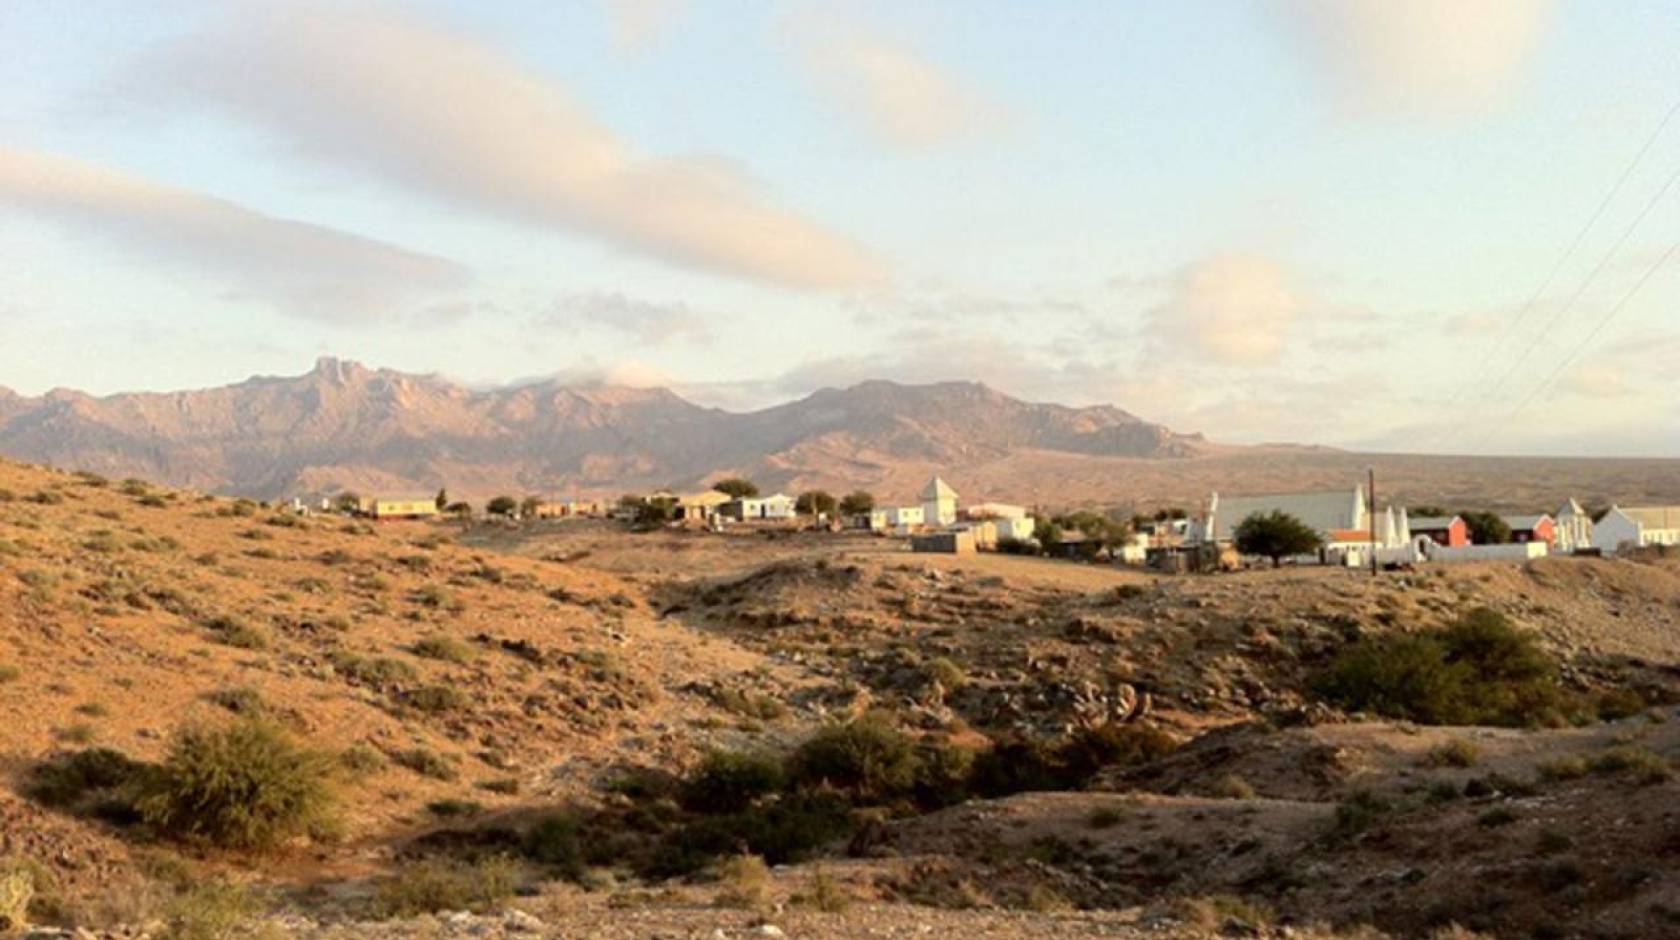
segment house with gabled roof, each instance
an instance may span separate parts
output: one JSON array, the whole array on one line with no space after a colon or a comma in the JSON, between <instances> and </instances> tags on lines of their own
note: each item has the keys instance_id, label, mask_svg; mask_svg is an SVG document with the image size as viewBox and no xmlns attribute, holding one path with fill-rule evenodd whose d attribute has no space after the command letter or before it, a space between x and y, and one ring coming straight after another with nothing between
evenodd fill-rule
<instances>
[{"instance_id":1,"label":"house with gabled roof","mask_svg":"<svg viewBox=\"0 0 1680 940\"><path fill-rule=\"evenodd\" d=\"M1502 517L1511 533L1509 541L1513 543L1543 542L1549 545L1556 541L1556 521L1548 514L1543 513L1535 515L1509 515Z\"/></svg>"},{"instance_id":2,"label":"house with gabled roof","mask_svg":"<svg viewBox=\"0 0 1680 940\"><path fill-rule=\"evenodd\" d=\"M1592 547L1594 524L1590 514L1573 498L1569 498L1555 516L1557 533L1556 546L1562 552L1572 552Z\"/></svg>"},{"instance_id":3,"label":"house with gabled roof","mask_svg":"<svg viewBox=\"0 0 1680 940\"><path fill-rule=\"evenodd\" d=\"M1608 555L1625 549L1657 545L1680 545L1680 506L1613 507L1593 525L1592 545Z\"/></svg>"},{"instance_id":4,"label":"house with gabled roof","mask_svg":"<svg viewBox=\"0 0 1680 940\"><path fill-rule=\"evenodd\" d=\"M921 493L924 523L930 525L949 525L957 520L957 492L939 477L935 475Z\"/></svg>"},{"instance_id":5,"label":"house with gabled roof","mask_svg":"<svg viewBox=\"0 0 1680 940\"><path fill-rule=\"evenodd\" d=\"M1350 490L1339 490L1240 496L1212 494L1202 517L1192 522L1189 541L1204 544L1226 544L1233 541L1236 528L1250 516L1279 512L1293 517L1316 532L1323 543L1321 560L1360 564L1371 546L1373 521L1363 486L1357 485ZM1375 540L1377 549L1392 549L1407 545L1412 540L1406 512L1388 507L1375 516Z\"/></svg>"}]
</instances>

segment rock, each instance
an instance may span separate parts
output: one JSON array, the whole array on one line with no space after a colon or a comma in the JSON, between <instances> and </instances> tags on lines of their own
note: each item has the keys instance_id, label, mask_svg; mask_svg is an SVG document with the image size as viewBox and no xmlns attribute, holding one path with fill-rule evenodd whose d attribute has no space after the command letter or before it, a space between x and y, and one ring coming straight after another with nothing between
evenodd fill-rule
<instances>
[{"instance_id":1,"label":"rock","mask_svg":"<svg viewBox=\"0 0 1680 940\"><path fill-rule=\"evenodd\" d=\"M544 930L545 924L541 919L529 913L517 909L513 909L508 911L504 918L503 924L508 930L522 932L534 932Z\"/></svg>"},{"instance_id":2,"label":"rock","mask_svg":"<svg viewBox=\"0 0 1680 940\"><path fill-rule=\"evenodd\" d=\"M759 926L754 932L760 936L773 937L785 937L786 935L782 929L775 925L766 923Z\"/></svg>"}]
</instances>

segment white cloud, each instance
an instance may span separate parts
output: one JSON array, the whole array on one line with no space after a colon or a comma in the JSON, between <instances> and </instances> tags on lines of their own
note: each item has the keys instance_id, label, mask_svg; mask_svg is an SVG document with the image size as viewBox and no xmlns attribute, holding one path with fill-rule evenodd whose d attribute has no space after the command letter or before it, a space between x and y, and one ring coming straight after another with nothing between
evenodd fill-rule
<instances>
[{"instance_id":1,"label":"white cloud","mask_svg":"<svg viewBox=\"0 0 1680 940\"><path fill-rule=\"evenodd\" d=\"M270 216L215 197L155 183L58 156L0 147L0 202L61 222L159 260L213 272L226 279L236 294L253 296L291 315L330 321L371 317L392 312L401 302L461 286L471 280L465 270L453 262L327 227Z\"/></svg>"},{"instance_id":2,"label":"white cloud","mask_svg":"<svg viewBox=\"0 0 1680 940\"><path fill-rule=\"evenodd\" d=\"M1285 348L1287 336L1305 307L1294 273L1278 262L1255 256L1230 254L1217 256L1188 266L1180 272L1167 299L1149 313L1149 329L1155 338L1173 352L1198 356L1213 362L1232 365L1257 365L1277 360Z\"/></svg>"},{"instance_id":3,"label":"white cloud","mask_svg":"<svg viewBox=\"0 0 1680 940\"><path fill-rule=\"evenodd\" d=\"M714 336L708 320L684 303L662 303L629 297L619 292L594 292L567 295L557 299L551 309L537 319L540 326L551 328L591 327L621 332L645 344L661 345L678 340L707 344Z\"/></svg>"},{"instance_id":4,"label":"white cloud","mask_svg":"<svg viewBox=\"0 0 1680 940\"><path fill-rule=\"evenodd\" d=\"M1582 363L1572 368L1566 375L1566 386L1571 392L1591 398L1619 398L1631 393L1625 372L1610 363Z\"/></svg>"},{"instance_id":5,"label":"white cloud","mask_svg":"<svg viewBox=\"0 0 1680 940\"><path fill-rule=\"evenodd\" d=\"M304 154L469 207L538 226L558 228L679 265L798 287L852 286L879 277L879 265L859 245L774 202L749 179L717 160L646 157L599 123L559 85L478 40L395 9L298 1L237 6L221 27L172 45L131 73L131 84L173 100L183 95L260 126Z\"/></svg>"},{"instance_id":6,"label":"white cloud","mask_svg":"<svg viewBox=\"0 0 1680 940\"><path fill-rule=\"evenodd\" d=\"M1461 116L1480 112L1497 103L1515 87L1539 45L1551 17L1554 0L1277 0L1287 23L1304 39L1309 49L1326 70L1343 105L1354 112L1409 114L1427 116Z\"/></svg>"},{"instance_id":7,"label":"white cloud","mask_svg":"<svg viewBox=\"0 0 1680 940\"><path fill-rule=\"evenodd\" d=\"M892 145L911 150L927 149L993 130L1005 124L1004 112L963 79L907 46L857 26L825 19L794 25L800 36L802 61L815 87L855 115L873 135Z\"/></svg>"}]
</instances>

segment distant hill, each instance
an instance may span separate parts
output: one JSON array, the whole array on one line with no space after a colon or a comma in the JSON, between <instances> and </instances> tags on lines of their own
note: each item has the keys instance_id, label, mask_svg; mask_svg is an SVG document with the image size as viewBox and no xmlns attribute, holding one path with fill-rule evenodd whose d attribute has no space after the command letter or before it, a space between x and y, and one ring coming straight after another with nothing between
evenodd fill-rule
<instances>
[{"instance_id":1,"label":"distant hill","mask_svg":"<svg viewBox=\"0 0 1680 940\"><path fill-rule=\"evenodd\" d=\"M136 476L212 491L270 498L343 489L428 492L445 485L455 494L605 492L647 486L694 485L722 473L743 473L771 486L909 486L912 477L931 467L960 479L965 470L1032 455L1170 460L1234 452L1195 435L1181 434L1112 406L1074 407L1021 401L975 382L906 385L876 380L844 389L824 389L793 402L743 414L699 406L666 389L563 385L554 381L477 391L431 376L409 374L328 358L300 377L259 377L216 389L97 397L59 389L31 399L0 389L0 451L13 457L119 476Z\"/></svg>"}]
</instances>

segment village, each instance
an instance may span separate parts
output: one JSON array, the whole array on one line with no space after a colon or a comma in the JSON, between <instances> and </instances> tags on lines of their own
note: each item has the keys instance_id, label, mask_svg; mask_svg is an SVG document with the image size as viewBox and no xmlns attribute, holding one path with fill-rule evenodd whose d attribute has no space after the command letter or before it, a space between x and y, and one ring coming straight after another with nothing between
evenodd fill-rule
<instances>
[{"instance_id":1,"label":"village","mask_svg":"<svg viewBox=\"0 0 1680 940\"><path fill-rule=\"evenodd\" d=\"M1503 514L1471 509L1452 511L1435 506L1376 506L1363 483L1339 490L1243 495L1212 494L1196 509L1169 508L1149 514L1084 509L1060 512L991 500L968 503L940 476L932 477L914 502L879 505L872 493L860 490L838 497L824 490L763 495L752 481L736 477L718 480L709 490L622 495L617 501L500 496L488 500L481 511L446 494L359 497L349 493L315 501L291 500L293 512L341 512L384 521L458 518L511 523L596 518L644 528L665 526L723 533L734 530L789 528L868 533L900 541L909 552L962 555L991 552L1136 567L1171 573L1232 571L1260 564L1400 568L1424 564L1481 561L1525 561L1552 555L1613 556L1652 547L1680 546L1680 506L1610 506L1593 511L1569 497L1553 512Z\"/></svg>"}]
</instances>

